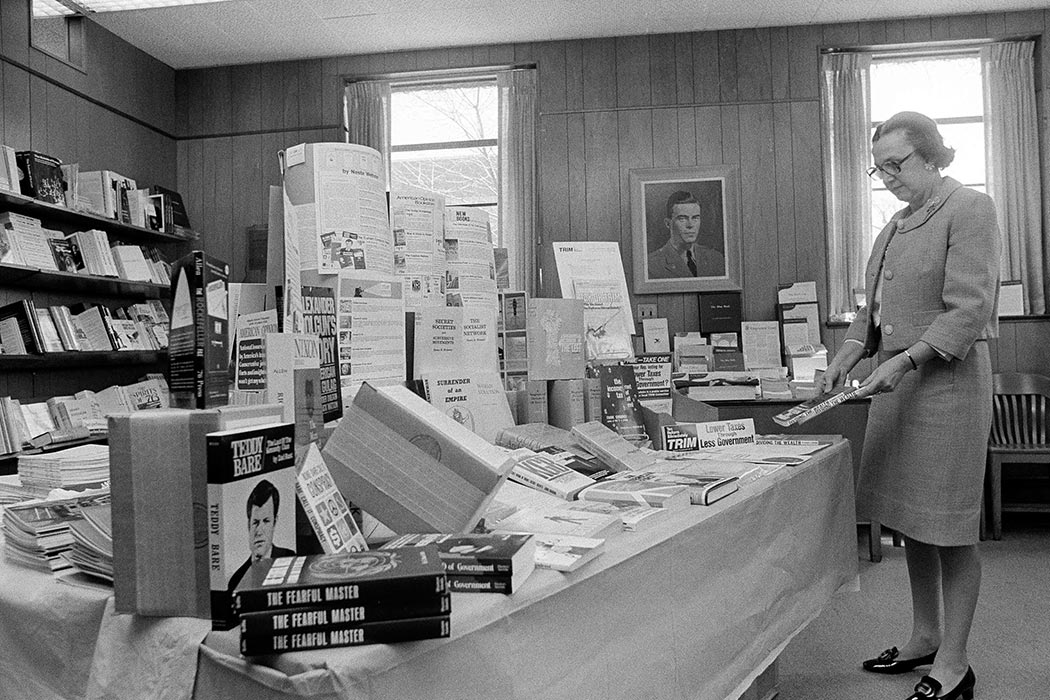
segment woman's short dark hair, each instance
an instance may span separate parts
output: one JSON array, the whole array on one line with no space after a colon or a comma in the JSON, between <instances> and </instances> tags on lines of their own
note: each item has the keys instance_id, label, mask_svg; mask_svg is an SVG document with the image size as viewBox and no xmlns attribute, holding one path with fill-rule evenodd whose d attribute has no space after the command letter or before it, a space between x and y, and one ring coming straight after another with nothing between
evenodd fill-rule
<instances>
[{"instance_id":1,"label":"woman's short dark hair","mask_svg":"<svg viewBox=\"0 0 1050 700\"><path fill-rule=\"evenodd\" d=\"M907 140L921 157L927 162L940 169L946 168L954 161L955 149L946 146L935 122L930 118L918 112L905 111L897 113L877 126L871 142L876 142L885 135L897 131L903 131Z\"/></svg>"}]
</instances>

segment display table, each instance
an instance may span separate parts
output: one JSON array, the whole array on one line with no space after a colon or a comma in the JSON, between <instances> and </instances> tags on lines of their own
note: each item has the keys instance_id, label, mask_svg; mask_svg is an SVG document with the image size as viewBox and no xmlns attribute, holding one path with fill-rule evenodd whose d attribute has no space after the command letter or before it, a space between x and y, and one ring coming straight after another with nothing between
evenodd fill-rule
<instances>
[{"instance_id":1,"label":"display table","mask_svg":"<svg viewBox=\"0 0 1050 700\"><path fill-rule=\"evenodd\" d=\"M250 663L236 654L238 632L208 632L206 622L182 618L152 619L114 613L106 592L75 588L6 562L0 563L0 696L39 698L199 698L203 699L308 697L395 700L426 698L523 700L609 698L738 698L843 584L855 584L857 561L852 473L849 443L841 441L800 466L782 468L710 507L693 506L670 514L645 533L625 533L607 541L607 551L575 573L536 571L515 595L454 594L451 639L285 654Z\"/></svg>"}]
</instances>

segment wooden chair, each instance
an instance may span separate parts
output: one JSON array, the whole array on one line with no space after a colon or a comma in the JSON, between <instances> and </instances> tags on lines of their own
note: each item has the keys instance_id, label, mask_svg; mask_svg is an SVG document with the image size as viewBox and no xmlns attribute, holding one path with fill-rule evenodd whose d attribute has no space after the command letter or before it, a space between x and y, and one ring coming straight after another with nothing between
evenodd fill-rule
<instances>
[{"instance_id":1,"label":"wooden chair","mask_svg":"<svg viewBox=\"0 0 1050 700\"><path fill-rule=\"evenodd\" d=\"M1050 446L1047 427L1050 404L1050 378L1038 374L1002 373L993 376L993 422L988 445L985 491L987 507L991 517L991 537L996 540L1001 539L1002 523L1002 463L1045 463L1050 470ZM1050 504L1037 505L1025 505L1026 510L1050 510Z\"/></svg>"}]
</instances>

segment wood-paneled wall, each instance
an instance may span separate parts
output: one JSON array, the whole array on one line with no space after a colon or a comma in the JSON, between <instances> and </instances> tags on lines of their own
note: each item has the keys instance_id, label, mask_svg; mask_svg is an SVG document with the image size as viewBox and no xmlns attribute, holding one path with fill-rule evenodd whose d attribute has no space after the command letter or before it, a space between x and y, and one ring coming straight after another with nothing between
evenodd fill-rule
<instances>
[{"instance_id":1,"label":"wood-paneled wall","mask_svg":"<svg viewBox=\"0 0 1050 700\"><path fill-rule=\"evenodd\" d=\"M202 223L209 251L232 262L236 276L243 268L245 231L251 224L266 223L266 186L279 184L276 151L303 141L341 140L343 78L406 71L529 62L538 65L540 93L538 145L540 235L543 241L594 240L619 241L630 287L632 263L629 169L728 163L739 168L745 313L747 319L772 319L778 284L814 279L823 300L827 283L819 99L819 50L828 46L869 45L1043 34L1050 10L931 18L469 47L179 71L176 76L179 141L179 188L187 198L191 218ZM663 294L634 299L656 303L673 331L695 329L699 323L696 294ZM1042 124L1049 118L1042 98L1049 75L1041 60L1037 83ZM833 348L840 334L828 330L826 340ZM551 270L550 254L539 255L544 269Z\"/></svg>"},{"instance_id":2,"label":"wood-paneled wall","mask_svg":"<svg viewBox=\"0 0 1050 700\"><path fill-rule=\"evenodd\" d=\"M84 69L76 69L31 47L28 0L1 0L0 5L0 142L20 150L33 149L56 157L67 163L79 163L82 170L111 169L133 178L142 185L159 184L174 188L177 183L175 127L175 71L91 22L86 22L86 52ZM43 398L88 388L101 389L115 383L130 383L147 371L157 371L156 367L126 365L99 369L51 369L36 371L0 371L0 396L11 395L22 399ZM4 287L0 277L0 305L29 296L40 306L85 301L75 295ZM108 297L89 300L125 306L134 301Z\"/></svg>"}]
</instances>

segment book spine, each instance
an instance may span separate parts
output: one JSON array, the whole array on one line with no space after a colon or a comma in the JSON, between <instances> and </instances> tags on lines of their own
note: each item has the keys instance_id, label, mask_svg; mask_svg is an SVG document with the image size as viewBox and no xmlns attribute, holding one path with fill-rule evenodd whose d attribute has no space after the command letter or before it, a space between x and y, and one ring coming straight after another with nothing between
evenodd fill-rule
<instances>
[{"instance_id":1,"label":"book spine","mask_svg":"<svg viewBox=\"0 0 1050 700\"><path fill-rule=\"evenodd\" d=\"M513 565L510 559L503 558L499 559L490 558L464 557L442 553L440 557L445 568L446 573L451 577L455 575L505 575L510 576L513 572Z\"/></svg>"},{"instance_id":2,"label":"book spine","mask_svg":"<svg viewBox=\"0 0 1050 700\"><path fill-rule=\"evenodd\" d=\"M513 592L513 584L511 575L474 575L458 574L449 576L449 591L460 593L498 593L509 594Z\"/></svg>"},{"instance_id":3,"label":"book spine","mask_svg":"<svg viewBox=\"0 0 1050 700\"><path fill-rule=\"evenodd\" d=\"M393 643L450 636L450 621L448 616L396 620L343 626L336 629L307 632L296 632L267 635L257 637L241 635L241 652L245 655L257 655L382 643Z\"/></svg>"},{"instance_id":4,"label":"book spine","mask_svg":"<svg viewBox=\"0 0 1050 700\"><path fill-rule=\"evenodd\" d=\"M290 607L299 604L315 604L352 603L374 599L388 599L393 598L408 599L442 594L448 589L445 573L393 579L374 579L352 582L299 585L295 586L275 586L266 590L252 589L235 591L233 598L233 611L240 615L250 612L260 612ZM280 596L270 595L278 591L284 594Z\"/></svg>"},{"instance_id":5,"label":"book spine","mask_svg":"<svg viewBox=\"0 0 1050 700\"><path fill-rule=\"evenodd\" d=\"M562 498L566 498L566 494L550 485L550 484L538 478L533 476L525 470L515 467L511 473L511 479L530 487Z\"/></svg>"},{"instance_id":6,"label":"book spine","mask_svg":"<svg viewBox=\"0 0 1050 700\"><path fill-rule=\"evenodd\" d=\"M422 598L414 597L409 599L367 602L356 605L316 606L240 614L240 631L242 635L261 637L268 635L303 631L336 630L351 625L358 625L381 621L449 615L451 611L451 598L449 592L440 595Z\"/></svg>"}]
</instances>

